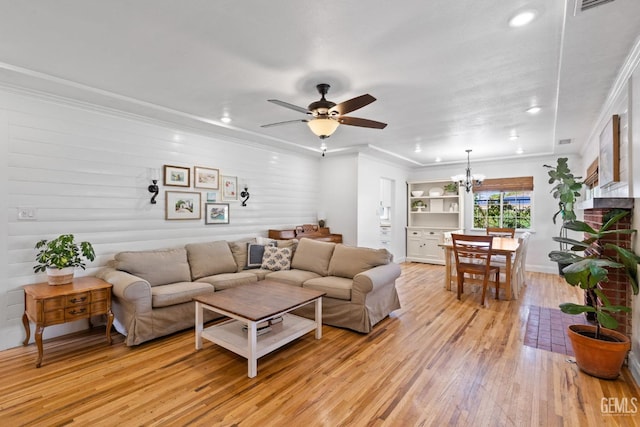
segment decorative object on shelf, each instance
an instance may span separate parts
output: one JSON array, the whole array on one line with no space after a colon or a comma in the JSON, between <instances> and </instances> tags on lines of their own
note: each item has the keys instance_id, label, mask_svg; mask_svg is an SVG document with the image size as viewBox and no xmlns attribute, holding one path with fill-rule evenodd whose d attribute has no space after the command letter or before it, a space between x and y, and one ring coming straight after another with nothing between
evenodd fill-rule
<instances>
[{"instance_id":1,"label":"decorative object on shelf","mask_svg":"<svg viewBox=\"0 0 640 427\"><path fill-rule=\"evenodd\" d=\"M165 195L166 207L165 220L192 220L201 218L201 193L197 192L169 191L166 191Z\"/></svg>"},{"instance_id":2,"label":"decorative object on shelf","mask_svg":"<svg viewBox=\"0 0 640 427\"><path fill-rule=\"evenodd\" d=\"M237 182L237 176L222 176L222 199L228 201L238 201Z\"/></svg>"},{"instance_id":3,"label":"decorative object on shelf","mask_svg":"<svg viewBox=\"0 0 640 427\"><path fill-rule=\"evenodd\" d=\"M412 202L412 208L416 209L418 212L422 212L422 209L426 208L426 204L421 200L414 200L416 201Z\"/></svg>"},{"instance_id":4,"label":"decorative object on shelf","mask_svg":"<svg viewBox=\"0 0 640 427\"><path fill-rule=\"evenodd\" d=\"M202 188L218 190L219 186L219 170L217 169L194 166L194 188Z\"/></svg>"},{"instance_id":5,"label":"decorative object on shelf","mask_svg":"<svg viewBox=\"0 0 640 427\"><path fill-rule=\"evenodd\" d=\"M438 187L434 187L430 189L429 188L429 193L428 193L430 197L438 197L443 195L444 191L442 188Z\"/></svg>"},{"instance_id":6,"label":"decorative object on shelf","mask_svg":"<svg viewBox=\"0 0 640 427\"><path fill-rule=\"evenodd\" d=\"M36 243L35 248L39 250L36 259L37 265L33 267L35 273L47 271L49 285L60 285L72 282L75 268L78 267L85 269L84 257L92 262L95 258L95 253L91 243L86 241L75 244L74 234L63 234L52 240L48 241L44 239Z\"/></svg>"},{"instance_id":7,"label":"decorative object on shelf","mask_svg":"<svg viewBox=\"0 0 640 427\"><path fill-rule=\"evenodd\" d=\"M444 188L445 192L445 194L451 194L456 195L458 194L459 184L455 182L452 182L445 184Z\"/></svg>"},{"instance_id":8,"label":"decorative object on shelf","mask_svg":"<svg viewBox=\"0 0 640 427\"><path fill-rule=\"evenodd\" d=\"M164 168L164 185L169 186L190 187L190 167L181 167L177 166L165 165Z\"/></svg>"},{"instance_id":9,"label":"decorative object on shelf","mask_svg":"<svg viewBox=\"0 0 640 427\"><path fill-rule=\"evenodd\" d=\"M467 164L466 173L453 176L450 178L454 182L458 182L459 186L464 187L466 192L469 193L472 189L474 184L479 186L485 178L485 176L480 174L472 174L470 166L470 156L471 148L464 151L466 151L468 159L467 160Z\"/></svg>"},{"instance_id":10,"label":"decorative object on shelf","mask_svg":"<svg viewBox=\"0 0 640 427\"><path fill-rule=\"evenodd\" d=\"M244 189L240 194L241 199L242 198L241 203L242 201L241 206L246 206L246 203L249 198L250 198L250 194L248 190L248 188L245 184Z\"/></svg>"},{"instance_id":11,"label":"decorative object on shelf","mask_svg":"<svg viewBox=\"0 0 640 427\"><path fill-rule=\"evenodd\" d=\"M205 224L209 225L212 224L229 224L229 204L225 203L205 203Z\"/></svg>"},{"instance_id":12,"label":"decorative object on shelf","mask_svg":"<svg viewBox=\"0 0 640 427\"><path fill-rule=\"evenodd\" d=\"M153 194L153 195L150 200L151 205L152 204L156 204L156 197L158 196L159 192L159 187L157 184L158 180L153 178L152 183L152 184L148 186L148 191Z\"/></svg>"},{"instance_id":13,"label":"decorative object on shelf","mask_svg":"<svg viewBox=\"0 0 640 427\"><path fill-rule=\"evenodd\" d=\"M326 224L326 213L323 211L318 211L317 216L318 220L318 224L320 228L324 228Z\"/></svg>"},{"instance_id":14,"label":"decorative object on shelf","mask_svg":"<svg viewBox=\"0 0 640 427\"><path fill-rule=\"evenodd\" d=\"M421 197L424 193L424 191L418 190L414 190L416 191L411 191L411 195L414 197Z\"/></svg>"},{"instance_id":15,"label":"decorative object on shelf","mask_svg":"<svg viewBox=\"0 0 640 427\"><path fill-rule=\"evenodd\" d=\"M564 237L554 237L553 240L567 244L571 250L552 251L548 257L553 261L569 265L563 269L565 281L572 286L578 286L589 295L593 305L582 305L571 303L564 303L559 306L562 312L570 314L595 313L596 326L570 325L567 333L572 343L578 367L587 374L605 379L614 379L618 377L622 365L631 346L629 338L625 335L613 330L618 327L618 321L611 315L617 313L628 313L632 310L624 305L615 305L610 302L611 295L605 293L599 285L608 281L609 270L620 269L625 273L634 295L639 294L637 265L640 259L634 252L609 242L614 241L624 241L626 235L634 234L637 230L627 229L620 229L615 225L630 212L623 210L614 210L603 218L604 225L598 230L594 229L587 223L576 220L566 222L563 227L583 234L585 238L579 241ZM573 252L589 250L590 255L581 256ZM610 271L616 275L620 273Z\"/></svg>"}]
</instances>

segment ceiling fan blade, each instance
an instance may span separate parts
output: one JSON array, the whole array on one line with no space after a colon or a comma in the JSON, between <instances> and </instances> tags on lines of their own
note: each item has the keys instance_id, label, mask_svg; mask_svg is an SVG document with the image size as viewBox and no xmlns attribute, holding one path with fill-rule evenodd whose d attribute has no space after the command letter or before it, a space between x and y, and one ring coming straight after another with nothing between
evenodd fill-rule
<instances>
[{"instance_id":1,"label":"ceiling fan blade","mask_svg":"<svg viewBox=\"0 0 640 427\"><path fill-rule=\"evenodd\" d=\"M306 109L307 108L297 106L286 102L274 99L270 99L267 101L283 107L306 114L310 112Z\"/></svg>"},{"instance_id":2,"label":"ceiling fan blade","mask_svg":"<svg viewBox=\"0 0 640 427\"><path fill-rule=\"evenodd\" d=\"M384 129L387 125L386 123L365 119L353 117L342 116L337 119L341 124L355 126L363 127L380 129Z\"/></svg>"},{"instance_id":3,"label":"ceiling fan blade","mask_svg":"<svg viewBox=\"0 0 640 427\"><path fill-rule=\"evenodd\" d=\"M369 94L365 94L351 99L343 102L336 105L330 109L331 112L335 111L342 115L347 114L351 112L361 108L375 101L377 99Z\"/></svg>"},{"instance_id":4,"label":"ceiling fan blade","mask_svg":"<svg viewBox=\"0 0 640 427\"><path fill-rule=\"evenodd\" d=\"M261 125L261 127L265 128L283 125L294 123L304 122L308 122L308 120L304 119L299 119L295 120L292 120L280 122L273 123L269 124Z\"/></svg>"}]
</instances>

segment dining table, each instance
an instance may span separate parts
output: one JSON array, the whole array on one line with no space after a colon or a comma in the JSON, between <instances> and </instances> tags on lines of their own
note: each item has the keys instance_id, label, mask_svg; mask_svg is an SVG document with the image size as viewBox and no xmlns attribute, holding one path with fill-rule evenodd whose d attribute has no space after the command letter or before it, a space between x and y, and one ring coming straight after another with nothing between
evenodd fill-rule
<instances>
[{"instance_id":1,"label":"dining table","mask_svg":"<svg viewBox=\"0 0 640 427\"><path fill-rule=\"evenodd\" d=\"M502 237L494 237L492 243L492 255L501 255L505 257L504 275L505 279L503 283L505 291L505 298L509 300L513 299L512 280L512 273L513 267L512 262L519 247L520 243L518 238ZM450 291L457 288L457 282L456 265L453 244L450 240L439 244L445 251L445 288Z\"/></svg>"}]
</instances>

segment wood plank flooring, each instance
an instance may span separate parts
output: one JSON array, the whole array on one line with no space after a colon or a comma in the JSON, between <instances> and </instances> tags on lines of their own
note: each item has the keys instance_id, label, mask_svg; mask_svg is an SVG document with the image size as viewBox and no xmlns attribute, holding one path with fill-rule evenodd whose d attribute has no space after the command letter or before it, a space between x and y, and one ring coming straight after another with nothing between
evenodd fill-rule
<instances>
[{"instance_id":1,"label":"wood plank flooring","mask_svg":"<svg viewBox=\"0 0 640 427\"><path fill-rule=\"evenodd\" d=\"M479 306L480 291L468 288L461 301L443 288L444 267L407 263L397 284L402 306L367 335L325 326L319 342L310 334L259 360L257 378L247 379L247 365L244 359L207 341L201 351L194 350L194 331L189 330L134 347L126 347L120 334L114 333L114 345L106 345L102 328L46 341L42 368L34 368L37 351L33 344L0 352L0 425L158 426L162 425L243 426L551 426L640 426L640 415L602 414L602 398L640 399L640 392L627 371L616 381L604 381L582 374L566 355L523 346L529 305L556 308L559 302L577 300L577 294L553 274L527 273L527 285L518 301L489 300L488 306Z\"/></svg>"}]
</instances>

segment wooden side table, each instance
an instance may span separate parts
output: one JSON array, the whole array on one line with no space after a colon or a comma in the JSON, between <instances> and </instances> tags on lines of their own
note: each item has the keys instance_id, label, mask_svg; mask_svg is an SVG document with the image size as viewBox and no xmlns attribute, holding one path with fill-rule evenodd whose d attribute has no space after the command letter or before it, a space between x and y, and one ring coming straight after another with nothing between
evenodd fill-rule
<instances>
[{"instance_id":1,"label":"wooden side table","mask_svg":"<svg viewBox=\"0 0 640 427\"><path fill-rule=\"evenodd\" d=\"M107 314L106 334L107 342L111 344L111 329L114 316L111 309L111 284L95 277L87 276L75 278L71 284L53 286L48 284L47 282L23 286L25 293L25 311L22 319L26 334L26 338L23 343L24 347L28 344L30 337L29 321L36 323L35 340L38 350L38 357L36 363L38 369L41 365L43 354L42 334L46 326L65 323L81 319L88 318L90 327L92 327L90 317L96 315Z\"/></svg>"}]
</instances>

